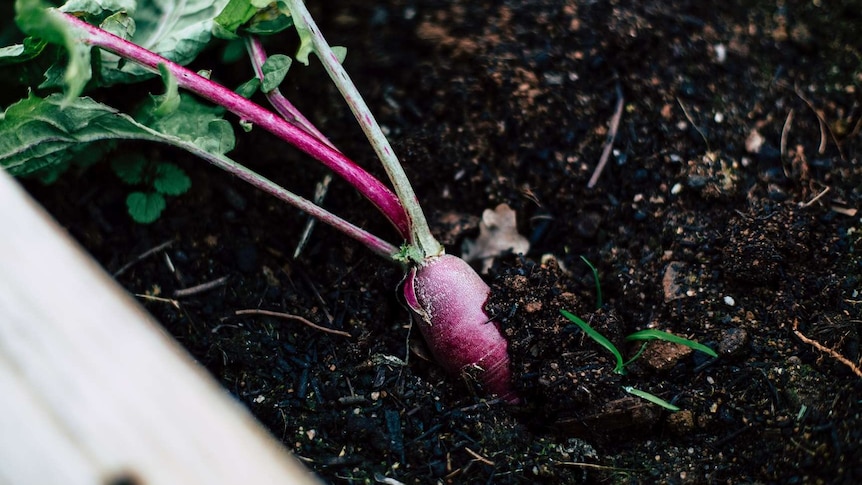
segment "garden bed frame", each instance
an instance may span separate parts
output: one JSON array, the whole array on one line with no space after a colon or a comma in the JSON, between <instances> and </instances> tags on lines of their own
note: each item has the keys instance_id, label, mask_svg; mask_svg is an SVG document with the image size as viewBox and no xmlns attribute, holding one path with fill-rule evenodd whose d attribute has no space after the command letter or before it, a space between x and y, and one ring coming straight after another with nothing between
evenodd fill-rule
<instances>
[{"instance_id":1,"label":"garden bed frame","mask_svg":"<svg viewBox=\"0 0 862 485\"><path fill-rule=\"evenodd\" d=\"M318 482L264 428L167 334L143 308L120 287L4 171L0 170L0 339L0 484L60 483L85 485L290 483L309 484Z\"/></svg>"}]
</instances>

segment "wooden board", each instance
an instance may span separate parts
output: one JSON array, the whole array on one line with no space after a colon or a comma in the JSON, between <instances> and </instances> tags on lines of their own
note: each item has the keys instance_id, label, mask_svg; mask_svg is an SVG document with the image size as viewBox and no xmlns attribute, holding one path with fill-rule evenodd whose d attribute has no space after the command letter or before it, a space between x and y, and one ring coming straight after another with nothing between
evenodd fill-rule
<instances>
[{"instance_id":1,"label":"wooden board","mask_svg":"<svg viewBox=\"0 0 862 485\"><path fill-rule=\"evenodd\" d=\"M128 295L3 171L0 169L0 484L129 485L318 483L316 479L283 448L222 388Z\"/></svg>"}]
</instances>

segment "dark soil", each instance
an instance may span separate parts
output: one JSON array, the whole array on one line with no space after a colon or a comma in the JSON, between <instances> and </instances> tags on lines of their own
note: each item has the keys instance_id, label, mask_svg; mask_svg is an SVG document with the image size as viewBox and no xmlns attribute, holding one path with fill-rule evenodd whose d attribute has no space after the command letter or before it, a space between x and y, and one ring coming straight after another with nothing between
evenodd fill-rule
<instances>
[{"instance_id":1,"label":"dark soil","mask_svg":"<svg viewBox=\"0 0 862 485\"><path fill-rule=\"evenodd\" d=\"M371 483L386 477L406 483L862 483L862 380L835 355L860 363L862 259L858 250L862 177L862 16L856 1L604 2L395 0L386 2L326 2L327 15L318 14L333 43L349 46L347 65L395 145L438 234L456 254L462 239L476 235L475 217L502 202L513 207L532 246L529 255L499 258L487 278L494 290L489 306L511 340L513 370L525 404L513 407L488 399L426 360L395 290L401 274L331 229L318 225L299 259L291 257L307 218L183 154L147 146L154 157L168 157L192 172L192 193L169 201L168 214L151 226L134 225L124 212L125 188L101 165L47 188L30 183L31 192L112 272L134 261L117 279L300 459L330 483ZM292 69L284 90L342 149L370 167L374 158L337 95L316 67ZM259 130L242 137L235 158L307 195L325 171ZM654 327L707 344L720 353L716 359L677 345L651 343L625 375L615 374L611 355L558 313L561 308L584 318L631 356L639 347L622 339L633 331ZM394 233L345 183L334 181L325 206L393 241ZM586 188L606 141L619 92L625 101L613 151L595 188ZM275 317L235 314L247 308L285 312L351 335L335 335ZM682 408L674 414L626 392L624 386L648 391ZM252 75L239 61L214 76L234 86ZM581 254L598 268L604 302L597 311L594 279ZM182 297L174 292L225 277L226 283ZM167 240L171 246L139 261L137 256Z\"/></svg>"}]
</instances>

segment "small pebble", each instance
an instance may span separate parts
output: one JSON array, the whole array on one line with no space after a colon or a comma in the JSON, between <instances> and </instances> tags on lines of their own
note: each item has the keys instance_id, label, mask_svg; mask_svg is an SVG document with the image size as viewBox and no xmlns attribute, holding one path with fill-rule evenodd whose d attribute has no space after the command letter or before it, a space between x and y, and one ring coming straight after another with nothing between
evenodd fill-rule
<instances>
[{"instance_id":1,"label":"small pebble","mask_svg":"<svg viewBox=\"0 0 862 485\"><path fill-rule=\"evenodd\" d=\"M727 55L727 49L725 45L721 43L718 43L713 46L715 54L715 58L716 62L721 63L725 62Z\"/></svg>"},{"instance_id":2,"label":"small pebble","mask_svg":"<svg viewBox=\"0 0 862 485\"><path fill-rule=\"evenodd\" d=\"M723 300L726 305L731 306L731 307L735 305L735 301L734 298L728 295L723 298Z\"/></svg>"},{"instance_id":3,"label":"small pebble","mask_svg":"<svg viewBox=\"0 0 862 485\"><path fill-rule=\"evenodd\" d=\"M724 331L721 336L718 346L718 353L723 356L734 356L740 353L745 347L748 342L748 334L746 330L739 328L731 328Z\"/></svg>"}]
</instances>

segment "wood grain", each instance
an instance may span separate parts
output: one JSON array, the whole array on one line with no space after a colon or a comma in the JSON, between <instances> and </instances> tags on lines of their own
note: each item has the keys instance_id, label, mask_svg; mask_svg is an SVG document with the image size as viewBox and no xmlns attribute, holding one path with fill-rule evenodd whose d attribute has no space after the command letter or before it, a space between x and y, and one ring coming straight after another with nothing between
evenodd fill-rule
<instances>
[{"instance_id":1,"label":"wood grain","mask_svg":"<svg viewBox=\"0 0 862 485\"><path fill-rule=\"evenodd\" d=\"M317 483L316 479L285 450L222 388L130 297L3 171L0 169L0 484L238 484Z\"/></svg>"}]
</instances>

